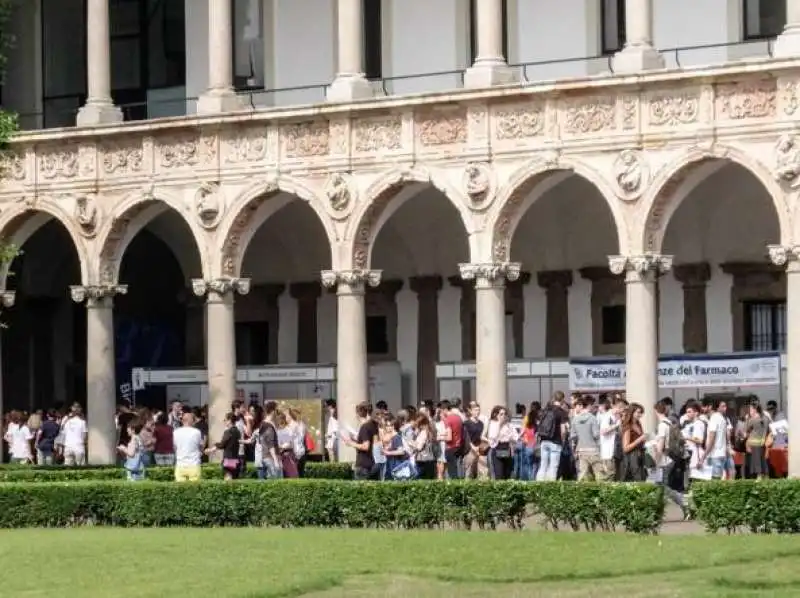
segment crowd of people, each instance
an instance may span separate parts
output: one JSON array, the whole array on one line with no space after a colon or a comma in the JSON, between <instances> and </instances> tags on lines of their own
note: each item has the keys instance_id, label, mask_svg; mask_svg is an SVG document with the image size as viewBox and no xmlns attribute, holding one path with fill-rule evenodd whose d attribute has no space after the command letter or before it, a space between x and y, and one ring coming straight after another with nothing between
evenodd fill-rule
<instances>
[{"instance_id":1,"label":"crowd of people","mask_svg":"<svg viewBox=\"0 0 800 598\"><path fill-rule=\"evenodd\" d=\"M316 441L297 409L280 407L272 400L263 404L235 401L225 419L225 430L220 439L208 439L207 412L174 402L166 412L120 407L117 416L119 461L133 481L145 479L148 466L174 466L176 480L189 481L201 479L201 464L218 452L225 479L238 479L249 462L263 479L302 477L311 454L331 460L348 457L342 451L354 451L354 476L360 480L473 479L648 481L664 485L670 498L681 506L693 480L776 477L787 475L788 423L772 401L763 409L755 397L736 414L720 399L690 400L675 414L671 399L661 399L654 409L658 423L654 434L645 433L643 406L628 402L622 393L597 396L556 392L547 404L516 405L513 415L503 406L494 406L487 415L476 401L464 406L458 401L426 402L390 413L385 403L357 405L358 426L352 429L339 422L335 400L326 401L327 418L324 445L317 451ZM9 413L3 434L11 460L18 463L81 465L86 464L87 425L79 404L63 412Z\"/></svg>"}]
</instances>

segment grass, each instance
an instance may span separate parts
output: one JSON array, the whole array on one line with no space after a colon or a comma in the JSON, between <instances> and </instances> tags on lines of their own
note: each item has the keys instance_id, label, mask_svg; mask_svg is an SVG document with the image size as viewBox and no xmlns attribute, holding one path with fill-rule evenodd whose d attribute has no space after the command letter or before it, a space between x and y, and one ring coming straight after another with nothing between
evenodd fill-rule
<instances>
[{"instance_id":1,"label":"grass","mask_svg":"<svg viewBox=\"0 0 800 598\"><path fill-rule=\"evenodd\" d=\"M0 532L0 587L4 596L19 598L51 597L55 582L75 598L152 598L170 595L222 598L364 598L378 596L389 598L420 598L571 597L623 595L627 598L681 596L703 597L800 596L800 538L771 536L677 536L643 537L602 533L406 532L372 530L151 529L80 528L49 530L13 530Z\"/></svg>"}]
</instances>

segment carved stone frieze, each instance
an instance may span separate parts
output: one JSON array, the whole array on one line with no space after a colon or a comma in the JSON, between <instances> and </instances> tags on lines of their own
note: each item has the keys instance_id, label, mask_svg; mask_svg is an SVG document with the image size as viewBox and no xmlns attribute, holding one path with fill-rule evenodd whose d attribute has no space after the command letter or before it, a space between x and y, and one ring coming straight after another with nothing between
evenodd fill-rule
<instances>
[{"instance_id":1,"label":"carved stone frieze","mask_svg":"<svg viewBox=\"0 0 800 598\"><path fill-rule=\"evenodd\" d=\"M776 266L781 267L785 267L790 270L795 271L800 270L800 245L768 245L768 254L771 262Z\"/></svg>"},{"instance_id":2,"label":"carved stone frieze","mask_svg":"<svg viewBox=\"0 0 800 598\"><path fill-rule=\"evenodd\" d=\"M696 124L700 118L701 94L699 89L688 89L690 90L666 91L661 91L651 94L648 99L647 124L650 128L673 127Z\"/></svg>"},{"instance_id":3,"label":"carved stone frieze","mask_svg":"<svg viewBox=\"0 0 800 598\"><path fill-rule=\"evenodd\" d=\"M321 282L323 287L330 289L336 289L342 285L351 290L363 291L368 287L377 288L381 282L382 270L359 269L335 271L333 270L325 270L321 272Z\"/></svg>"},{"instance_id":4,"label":"carved stone frieze","mask_svg":"<svg viewBox=\"0 0 800 598\"><path fill-rule=\"evenodd\" d=\"M718 84L716 90L716 119L721 120L733 120L756 119L774 117L776 113L777 82L774 78L758 80L749 80Z\"/></svg>"},{"instance_id":5,"label":"carved stone frieze","mask_svg":"<svg viewBox=\"0 0 800 598\"><path fill-rule=\"evenodd\" d=\"M422 146L433 147L463 144L467 142L467 128L466 109L448 109L425 111L416 114L416 124L418 131L418 137Z\"/></svg>"},{"instance_id":6,"label":"carved stone frieze","mask_svg":"<svg viewBox=\"0 0 800 598\"><path fill-rule=\"evenodd\" d=\"M521 264L514 262L491 262L489 263L463 263L459 264L459 272L462 279L466 281L476 281L476 287L500 285L518 280L521 273Z\"/></svg>"},{"instance_id":7,"label":"carved stone frieze","mask_svg":"<svg viewBox=\"0 0 800 598\"><path fill-rule=\"evenodd\" d=\"M11 149L7 149L0 152L0 179L20 182L26 180L26 157L24 152L18 151Z\"/></svg>"},{"instance_id":8,"label":"carved stone frieze","mask_svg":"<svg viewBox=\"0 0 800 598\"><path fill-rule=\"evenodd\" d=\"M562 113L562 132L571 136L592 134L614 130L616 126L616 98L610 94L609 96L594 96L565 100Z\"/></svg>"},{"instance_id":9,"label":"carved stone frieze","mask_svg":"<svg viewBox=\"0 0 800 598\"><path fill-rule=\"evenodd\" d=\"M494 123L495 139L502 141L534 138L543 134L545 123L545 106L543 102L528 102L523 104L503 105L494 110Z\"/></svg>"},{"instance_id":10,"label":"carved stone frieze","mask_svg":"<svg viewBox=\"0 0 800 598\"><path fill-rule=\"evenodd\" d=\"M160 169L169 170L208 166L212 164L217 156L216 137L202 135L198 132L186 132L170 137L157 138L156 148Z\"/></svg>"},{"instance_id":11,"label":"carved stone frieze","mask_svg":"<svg viewBox=\"0 0 800 598\"><path fill-rule=\"evenodd\" d=\"M142 172L144 161L144 153L142 145L143 138L129 138L122 140L106 140L100 145L101 157L101 165L103 173L108 176L117 176L136 175Z\"/></svg>"},{"instance_id":12,"label":"carved stone frieze","mask_svg":"<svg viewBox=\"0 0 800 598\"><path fill-rule=\"evenodd\" d=\"M225 206L225 200L224 191L219 183L215 182L206 182L200 186L195 195L195 211L198 222L204 229L209 230L216 228L220 221L224 212Z\"/></svg>"},{"instance_id":13,"label":"carved stone frieze","mask_svg":"<svg viewBox=\"0 0 800 598\"><path fill-rule=\"evenodd\" d=\"M67 179L74 179L80 176L80 157L79 146L76 144L66 144L49 148L37 154L38 170L39 176L46 181L54 181Z\"/></svg>"},{"instance_id":14,"label":"carved stone frieze","mask_svg":"<svg viewBox=\"0 0 800 598\"><path fill-rule=\"evenodd\" d=\"M373 118L360 118L354 122L354 140L356 152L377 152L398 150L402 148L402 117L398 115L387 115Z\"/></svg>"},{"instance_id":15,"label":"carved stone frieze","mask_svg":"<svg viewBox=\"0 0 800 598\"><path fill-rule=\"evenodd\" d=\"M236 127L222 137L221 141L222 147L222 159L229 164L242 164L262 162L267 159L268 149L268 128L264 125L249 127Z\"/></svg>"},{"instance_id":16,"label":"carved stone frieze","mask_svg":"<svg viewBox=\"0 0 800 598\"><path fill-rule=\"evenodd\" d=\"M776 180L786 184L793 188L800 186L800 144L796 135L787 133L781 136L778 140L775 147L775 168L774 175Z\"/></svg>"},{"instance_id":17,"label":"carved stone frieze","mask_svg":"<svg viewBox=\"0 0 800 598\"><path fill-rule=\"evenodd\" d=\"M280 136L282 157L291 159L327 156L330 152L330 127L328 121L322 120L315 120L286 125L281 128Z\"/></svg>"},{"instance_id":18,"label":"carved stone frieze","mask_svg":"<svg viewBox=\"0 0 800 598\"><path fill-rule=\"evenodd\" d=\"M93 306L94 304L101 303L111 300L118 295L126 295L128 290L127 285L109 284L101 284L97 285L90 285L82 286L76 285L70 286L70 295L73 301L77 303L82 303L86 302L89 307Z\"/></svg>"},{"instance_id":19,"label":"carved stone frieze","mask_svg":"<svg viewBox=\"0 0 800 598\"><path fill-rule=\"evenodd\" d=\"M92 238L96 235L99 221L99 213L97 205L97 198L95 194L86 194L76 197L74 215L78 228L82 235L88 238Z\"/></svg>"},{"instance_id":20,"label":"carved stone frieze","mask_svg":"<svg viewBox=\"0 0 800 598\"><path fill-rule=\"evenodd\" d=\"M622 200L631 201L638 199L641 195L649 181L649 170L646 161L642 152L635 150L627 149L620 152L613 163L614 177L617 184L617 194Z\"/></svg>"},{"instance_id":21,"label":"carved stone frieze","mask_svg":"<svg viewBox=\"0 0 800 598\"><path fill-rule=\"evenodd\" d=\"M235 294L246 295L250 292L251 286L251 282L249 278L240 278L222 277L210 280L196 279L192 279L192 290L195 296L200 297L206 296L211 300L228 296L229 297Z\"/></svg>"},{"instance_id":22,"label":"carved stone frieze","mask_svg":"<svg viewBox=\"0 0 800 598\"><path fill-rule=\"evenodd\" d=\"M781 86L781 103L783 107L783 111L786 116L794 116L800 106L800 81L793 79L792 80L784 81Z\"/></svg>"},{"instance_id":23,"label":"carved stone frieze","mask_svg":"<svg viewBox=\"0 0 800 598\"><path fill-rule=\"evenodd\" d=\"M673 256L667 255L652 254L648 254L625 256L609 256L609 268L612 274L617 276L625 274L627 282L648 281L655 280L655 278L670 271L672 267L673 260Z\"/></svg>"}]
</instances>

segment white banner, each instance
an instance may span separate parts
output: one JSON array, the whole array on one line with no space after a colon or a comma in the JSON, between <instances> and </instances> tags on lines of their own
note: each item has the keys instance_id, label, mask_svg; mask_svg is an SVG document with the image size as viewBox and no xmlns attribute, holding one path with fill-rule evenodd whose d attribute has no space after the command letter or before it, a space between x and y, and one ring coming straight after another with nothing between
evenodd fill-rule
<instances>
[{"instance_id":1,"label":"white banner","mask_svg":"<svg viewBox=\"0 0 800 598\"><path fill-rule=\"evenodd\" d=\"M658 370L659 388L736 387L781 385L781 362L780 355L776 353L758 353L756 354L704 355L665 356L659 359ZM587 360L570 360L570 390L586 392L599 391L624 390L626 375L625 361L619 360L585 359Z\"/></svg>"}]
</instances>

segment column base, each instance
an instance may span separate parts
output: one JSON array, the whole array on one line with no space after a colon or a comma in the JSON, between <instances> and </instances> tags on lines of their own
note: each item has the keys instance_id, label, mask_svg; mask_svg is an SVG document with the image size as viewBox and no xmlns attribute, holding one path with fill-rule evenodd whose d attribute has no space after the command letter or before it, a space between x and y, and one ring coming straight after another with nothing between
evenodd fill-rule
<instances>
[{"instance_id":1,"label":"column base","mask_svg":"<svg viewBox=\"0 0 800 598\"><path fill-rule=\"evenodd\" d=\"M634 46L627 46L615 54L612 61L612 66L613 74L633 74L651 70L656 70L665 68L665 63L663 58L656 49L649 45L638 45Z\"/></svg>"},{"instance_id":2,"label":"column base","mask_svg":"<svg viewBox=\"0 0 800 598\"><path fill-rule=\"evenodd\" d=\"M76 125L79 127L118 123L124 120L121 109L110 102L89 102L80 108L77 114L76 121Z\"/></svg>"},{"instance_id":3,"label":"column base","mask_svg":"<svg viewBox=\"0 0 800 598\"><path fill-rule=\"evenodd\" d=\"M223 90L210 90L200 96L197 103L197 114L217 114L231 112L241 111L245 109L242 99L231 89Z\"/></svg>"},{"instance_id":4,"label":"column base","mask_svg":"<svg viewBox=\"0 0 800 598\"><path fill-rule=\"evenodd\" d=\"M773 47L773 57L778 58L787 58L800 57L800 27L786 28L777 38Z\"/></svg>"},{"instance_id":5,"label":"column base","mask_svg":"<svg viewBox=\"0 0 800 598\"><path fill-rule=\"evenodd\" d=\"M464 76L464 88L483 88L514 83L518 81L518 77L516 72L504 62L485 62L487 63L476 62L473 66L467 69Z\"/></svg>"},{"instance_id":6,"label":"column base","mask_svg":"<svg viewBox=\"0 0 800 598\"><path fill-rule=\"evenodd\" d=\"M353 76L348 75L342 76L337 76L332 83L326 90L326 100L330 102L348 102L368 99L372 99L377 95L372 83L361 74Z\"/></svg>"}]
</instances>

